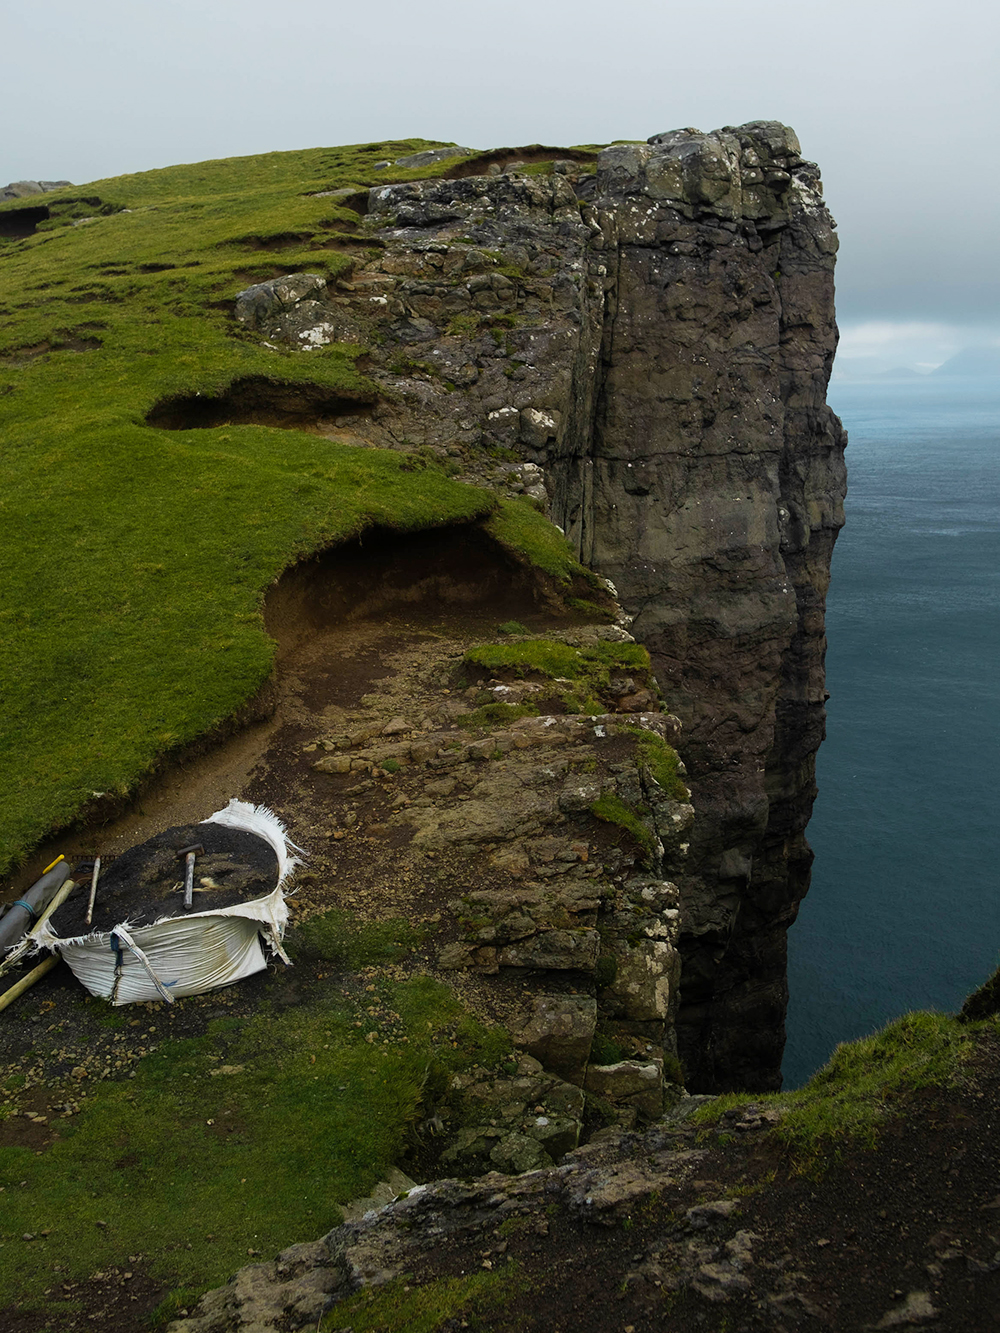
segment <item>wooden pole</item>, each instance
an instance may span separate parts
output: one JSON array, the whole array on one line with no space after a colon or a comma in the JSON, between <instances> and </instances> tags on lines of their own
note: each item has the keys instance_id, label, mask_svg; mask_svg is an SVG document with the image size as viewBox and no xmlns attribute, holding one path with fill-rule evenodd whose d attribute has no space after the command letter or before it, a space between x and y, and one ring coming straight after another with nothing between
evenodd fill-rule
<instances>
[{"instance_id":1,"label":"wooden pole","mask_svg":"<svg viewBox=\"0 0 1000 1333\"><path fill-rule=\"evenodd\" d=\"M95 903L98 882L101 866L101 859L98 855L94 861L88 906L85 920L85 924L89 927L92 923L93 912Z\"/></svg>"},{"instance_id":2,"label":"wooden pole","mask_svg":"<svg viewBox=\"0 0 1000 1333\"><path fill-rule=\"evenodd\" d=\"M76 882L70 878L62 885L30 931L15 945L11 949L4 960L0 964L0 977L30 951L29 947L38 931L55 911L60 907L76 886Z\"/></svg>"},{"instance_id":3,"label":"wooden pole","mask_svg":"<svg viewBox=\"0 0 1000 1333\"><path fill-rule=\"evenodd\" d=\"M60 955L54 954L46 958L30 972L0 996L0 1011L8 1007L11 1003L32 986L44 975L58 964L61 960Z\"/></svg>"}]
</instances>

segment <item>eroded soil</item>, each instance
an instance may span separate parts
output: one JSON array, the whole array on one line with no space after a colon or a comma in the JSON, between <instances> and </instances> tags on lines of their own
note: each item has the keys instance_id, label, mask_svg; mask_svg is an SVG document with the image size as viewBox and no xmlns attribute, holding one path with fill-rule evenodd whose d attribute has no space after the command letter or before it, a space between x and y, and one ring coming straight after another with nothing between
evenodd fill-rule
<instances>
[{"instance_id":1,"label":"eroded soil","mask_svg":"<svg viewBox=\"0 0 1000 1333\"><path fill-rule=\"evenodd\" d=\"M517 1262L526 1287L498 1313L481 1312L478 1328L640 1332L656 1330L789 1330L805 1326L847 1331L922 1323L959 1333L1000 1327L1000 1056L995 1038L984 1038L968 1079L959 1088L914 1098L872 1152L852 1150L828 1163L820 1180L799 1173L772 1139L754 1129L704 1141L684 1124L671 1129L673 1147L704 1152L696 1173L598 1226L558 1210L513 1233L485 1227L434 1245L413 1263L413 1283ZM316 762L339 753L337 738L355 732L376 737L401 718L409 735L465 738L457 719L473 705L456 667L468 645L497 637L497 621L513 616L535 631L556 624L531 587L485 563L459 537L441 574L440 552L417 542L374 573L355 566L303 571L272 600L267 624L280 646L271 714L207 753L166 770L117 820L54 840L7 890L10 897L59 851L112 857L166 827L203 819L234 796L271 805L310 856L290 905L296 918L341 905L363 918L405 917L426 927L429 941L405 965L433 973L442 944L458 929L449 913L455 867L426 852L416 858L400 815L435 777L404 765L395 772L318 772ZM0 1141L43 1153L58 1139L61 1123L78 1112L95 1080L124 1078L141 1058L171 1036L201 1034L213 1018L252 1013L264 994L293 1006L314 994L324 964L304 961L289 973L279 965L227 990L166 1005L138 1005L124 1029L102 1026L103 1005L87 1000L63 964L0 1018L0 1077L22 1075L16 1115L0 1121ZM114 1270L72 1284L66 1294L83 1312L66 1315L65 1328L98 1327L120 1333L141 1329L166 1288L148 1275L148 1259L140 1254ZM484 1016L504 1019L520 1000L525 978L515 971L498 977L452 970L439 974ZM671 1275L690 1262L693 1245L698 1265L728 1264L746 1283L675 1282ZM719 1199L736 1201L734 1211L704 1227L692 1228L686 1209ZM487 853L470 854L465 874L503 884L504 873ZM7 1309L2 1326L14 1333L35 1333L46 1325L38 1314ZM729 1261L746 1250L741 1269ZM449 799L466 796L460 782ZM460 1318L441 1328L468 1327Z\"/></svg>"}]
</instances>

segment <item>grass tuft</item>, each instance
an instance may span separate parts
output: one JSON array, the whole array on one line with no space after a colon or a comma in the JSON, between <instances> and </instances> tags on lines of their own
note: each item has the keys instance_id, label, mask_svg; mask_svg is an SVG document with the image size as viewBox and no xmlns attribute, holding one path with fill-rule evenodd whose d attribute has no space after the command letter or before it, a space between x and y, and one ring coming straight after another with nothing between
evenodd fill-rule
<instances>
[{"instance_id":1,"label":"grass tuft","mask_svg":"<svg viewBox=\"0 0 1000 1333\"><path fill-rule=\"evenodd\" d=\"M639 644L600 641L592 646L578 648L559 641L537 638L525 642L482 645L469 651L464 658L466 662L490 671L509 670L522 677L534 673L554 679L585 680L596 688L607 687L612 670L650 670L650 659L647 650Z\"/></svg>"},{"instance_id":2,"label":"grass tuft","mask_svg":"<svg viewBox=\"0 0 1000 1333\"><path fill-rule=\"evenodd\" d=\"M440 1278L413 1288L402 1278L376 1288L368 1288L337 1304L324 1318L320 1327L330 1332L348 1327L355 1333L432 1333L461 1319L461 1327L469 1327L468 1315L478 1324L478 1317L496 1313L527 1288L527 1284L517 1265L512 1262L495 1272L481 1272L449 1278Z\"/></svg>"},{"instance_id":3,"label":"grass tuft","mask_svg":"<svg viewBox=\"0 0 1000 1333\"><path fill-rule=\"evenodd\" d=\"M639 731L637 738L637 754L639 759L662 789L673 799L679 802L687 802L690 798L690 791L680 775L681 761L676 751L657 734L647 731Z\"/></svg>"},{"instance_id":4,"label":"grass tuft","mask_svg":"<svg viewBox=\"0 0 1000 1333\"><path fill-rule=\"evenodd\" d=\"M605 792L591 805L591 813L601 821L615 824L627 831L643 850L648 858L652 857L654 849L654 840L652 834L638 813L633 810L614 793Z\"/></svg>"},{"instance_id":5,"label":"grass tuft","mask_svg":"<svg viewBox=\"0 0 1000 1333\"><path fill-rule=\"evenodd\" d=\"M521 717L539 715L539 706L533 703L511 704L500 702L493 702L481 706L469 713L458 717L458 725L469 730L486 729L506 726Z\"/></svg>"},{"instance_id":6,"label":"grass tuft","mask_svg":"<svg viewBox=\"0 0 1000 1333\"><path fill-rule=\"evenodd\" d=\"M569 583L575 579L583 579L596 589L604 590L603 581L579 562L568 542L556 527L525 499L501 499L497 511L487 524L487 531L505 548L517 554L527 554L532 564L564 583Z\"/></svg>"},{"instance_id":7,"label":"grass tuft","mask_svg":"<svg viewBox=\"0 0 1000 1333\"><path fill-rule=\"evenodd\" d=\"M722 1096L694 1115L694 1123L711 1124L730 1109L751 1104L779 1107L785 1114L773 1132L788 1143L801 1171L821 1170L823 1163L846 1147L874 1147L884 1122L909 1094L924 1087L945 1086L957 1080L973 1049L972 1029L950 1016L929 1012L908 1013L869 1037L838 1045L830 1061L799 1090L762 1096L735 1094Z\"/></svg>"},{"instance_id":8,"label":"grass tuft","mask_svg":"<svg viewBox=\"0 0 1000 1333\"><path fill-rule=\"evenodd\" d=\"M614 706L604 695L609 688L612 672L634 671L646 678L652 676L647 650L638 644L601 641L593 645L580 648L555 640L536 638L514 643L486 644L469 651L464 660L468 665L488 673L505 672L518 677L540 676L557 683L538 702L542 705L557 705L568 713L598 715Z\"/></svg>"}]
</instances>

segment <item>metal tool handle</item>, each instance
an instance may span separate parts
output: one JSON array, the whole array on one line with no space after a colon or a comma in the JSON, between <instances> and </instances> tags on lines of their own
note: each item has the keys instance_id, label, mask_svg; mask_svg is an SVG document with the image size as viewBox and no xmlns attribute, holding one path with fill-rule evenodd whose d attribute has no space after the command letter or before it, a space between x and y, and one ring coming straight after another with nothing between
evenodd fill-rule
<instances>
[{"instance_id":1,"label":"metal tool handle","mask_svg":"<svg viewBox=\"0 0 1000 1333\"><path fill-rule=\"evenodd\" d=\"M98 880L101 866L101 858L97 857L94 862L92 873L90 892L85 922L88 927L92 924L93 912L95 903Z\"/></svg>"}]
</instances>

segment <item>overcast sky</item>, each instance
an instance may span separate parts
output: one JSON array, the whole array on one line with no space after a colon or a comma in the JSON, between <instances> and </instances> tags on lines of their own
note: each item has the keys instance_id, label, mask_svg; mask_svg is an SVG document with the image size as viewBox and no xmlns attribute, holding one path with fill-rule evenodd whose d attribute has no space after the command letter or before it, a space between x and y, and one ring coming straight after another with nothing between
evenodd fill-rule
<instances>
[{"instance_id":1,"label":"overcast sky","mask_svg":"<svg viewBox=\"0 0 1000 1333\"><path fill-rule=\"evenodd\" d=\"M415 136L459 142L477 148L530 143L568 144L638 138L688 124L705 130L761 118L779 119L797 129L805 155L819 161L842 241L837 291L846 355L883 355L932 364L967 342L1000 338L1000 173L995 162L1000 96L1000 6L983 0L774 0L759 6L740 0L621 0L617 6L593 0L422 1L300 0L36 0L5 13L0 180L68 178L78 184L106 176L214 157Z\"/></svg>"}]
</instances>

